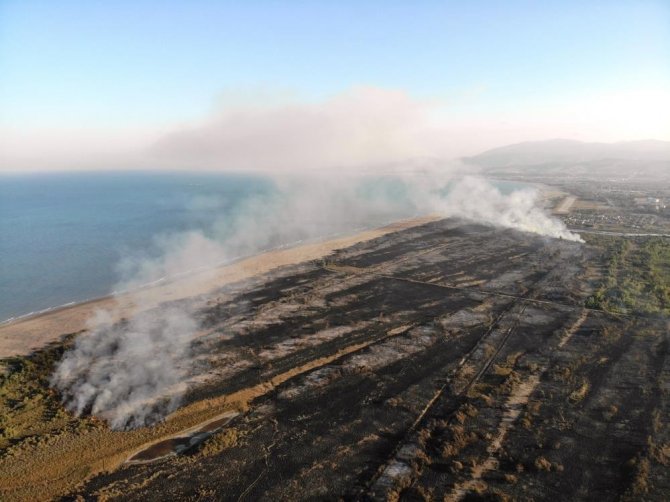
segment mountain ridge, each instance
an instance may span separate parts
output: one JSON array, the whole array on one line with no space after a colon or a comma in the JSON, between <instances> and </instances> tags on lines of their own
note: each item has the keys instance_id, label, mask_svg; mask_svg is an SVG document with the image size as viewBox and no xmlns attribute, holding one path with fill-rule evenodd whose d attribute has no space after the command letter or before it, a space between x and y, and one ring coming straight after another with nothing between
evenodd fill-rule
<instances>
[{"instance_id":1,"label":"mountain ridge","mask_svg":"<svg viewBox=\"0 0 670 502\"><path fill-rule=\"evenodd\" d=\"M597 142L584 142L570 139L556 138L547 140L516 143L487 150L477 155L461 158L463 162L486 168L494 168L514 166L526 166L568 162L569 163L587 163L608 160L621 161L670 162L670 141L656 140L652 139L646 140L623 141L611 143Z\"/></svg>"}]
</instances>

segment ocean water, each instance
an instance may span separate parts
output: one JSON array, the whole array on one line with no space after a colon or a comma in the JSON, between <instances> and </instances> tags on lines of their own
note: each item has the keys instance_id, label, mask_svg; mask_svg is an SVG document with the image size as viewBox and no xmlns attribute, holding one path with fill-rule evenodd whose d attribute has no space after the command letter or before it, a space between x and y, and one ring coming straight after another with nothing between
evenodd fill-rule
<instances>
[{"instance_id":1,"label":"ocean water","mask_svg":"<svg viewBox=\"0 0 670 502\"><path fill-rule=\"evenodd\" d=\"M223 174L142 173L64 173L0 176L0 322L33 313L110 294L120 278L119 263L123 256L160 254L155 238L195 230L210 236L215 221L219 224L217 238L221 237L221 223L244 207L249 200L265 199L277 205L277 188L271 179L260 176ZM283 237L288 240L319 238L380 225L393 218L413 215L411 204L395 204L393 214L386 212L366 220L346 219L335 221L315 219L301 235L289 234ZM391 181L382 184L370 181L359 186L361 197L401 197L402 187ZM264 249L290 243L275 240L263 243Z\"/></svg>"},{"instance_id":2,"label":"ocean water","mask_svg":"<svg viewBox=\"0 0 670 502\"><path fill-rule=\"evenodd\" d=\"M290 191L280 190L271 178L256 175L137 172L64 173L0 176L0 322L42 311L111 294L122 278L118 263L130 256L158 257L163 252L157 243L160 238L195 230L219 242L225 242L228 222L248 210L250 202L259 202L264 212L272 214L289 203ZM359 179L346 197L332 198L332 190L323 193L329 208L328 215L313 210L322 202L317 186L305 186L302 190L313 191L303 212L298 204L290 219L301 218L299 222L278 220L269 228L267 220L258 226L263 234L243 250L245 255L311 239L325 238L380 226L391 221L417 215L417 208L409 195L405 184L397 178L380 176ZM494 182L506 194L522 186L516 183ZM366 206L365 211L352 211L350 206Z\"/></svg>"},{"instance_id":3,"label":"ocean water","mask_svg":"<svg viewBox=\"0 0 670 502\"><path fill-rule=\"evenodd\" d=\"M72 302L79 302L109 294L119 279L117 264L124 255L151 249L154 236L207 228L214 215L229 212L244 199L272 191L272 183L260 177L228 175L224 176L141 173L59 173L32 175L0 175L0 321Z\"/></svg>"}]
</instances>

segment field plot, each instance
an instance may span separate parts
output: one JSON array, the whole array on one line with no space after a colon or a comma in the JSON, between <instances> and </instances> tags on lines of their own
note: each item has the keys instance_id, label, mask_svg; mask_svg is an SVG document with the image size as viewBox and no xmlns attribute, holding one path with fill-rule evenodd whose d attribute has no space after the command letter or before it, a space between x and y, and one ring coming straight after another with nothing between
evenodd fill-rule
<instances>
[{"instance_id":1,"label":"field plot","mask_svg":"<svg viewBox=\"0 0 670 502\"><path fill-rule=\"evenodd\" d=\"M607 280L606 256L599 242L586 245L444 219L337 251L325 259L288 267L200 298L200 333L192 349L196 363L182 407L159 426L126 432L113 432L92 418L76 419L58 410L57 397L45 391L40 405L53 410L53 418L29 415L35 429L52 435L50 442L31 441L26 428L7 441L0 460L0 487L5 498L27 498L40 495L128 500L312 500L316 499L413 500L667 499L670 486L667 464L670 460L668 326L664 317L612 312L588 301ZM49 488L24 474L60 448L74 458L85 445L84 436L96 444L96 452L61 462L69 467L42 474L67 481ZM34 364L47 369L52 361L44 356Z\"/></svg>"}]
</instances>

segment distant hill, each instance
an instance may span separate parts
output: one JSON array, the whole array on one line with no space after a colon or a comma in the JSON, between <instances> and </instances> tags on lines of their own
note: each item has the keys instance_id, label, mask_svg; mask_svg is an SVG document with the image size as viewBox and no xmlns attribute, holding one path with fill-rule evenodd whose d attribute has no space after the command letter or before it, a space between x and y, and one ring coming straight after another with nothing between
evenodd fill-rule
<instances>
[{"instance_id":1,"label":"distant hill","mask_svg":"<svg viewBox=\"0 0 670 502\"><path fill-rule=\"evenodd\" d=\"M564 139L555 139L545 141L525 142L492 149L475 156L462 159L469 163L485 168L517 167L526 166L538 166L544 164L578 164L605 161L628 161L649 162L670 161L670 142L666 141L651 140L609 143L589 143Z\"/></svg>"}]
</instances>

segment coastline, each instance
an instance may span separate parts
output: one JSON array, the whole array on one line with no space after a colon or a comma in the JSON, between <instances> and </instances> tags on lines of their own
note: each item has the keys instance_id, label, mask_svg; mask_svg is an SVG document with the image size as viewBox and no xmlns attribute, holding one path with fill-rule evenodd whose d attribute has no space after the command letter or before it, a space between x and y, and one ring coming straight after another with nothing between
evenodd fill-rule
<instances>
[{"instance_id":1,"label":"coastline","mask_svg":"<svg viewBox=\"0 0 670 502\"><path fill-rule=\"evenodd\" d=\"M0 359L16 356L24 356L71 333L79 332L87 328L87 322L97 310L111 310L116 320L153 308L164 302L183 299L212 291L219 287L265 273L282 266L295 264L323 257L336 250L391 233L437 220L438 216L431 215L402 220L377 228L346 235L289 247L282 247L247 257L207 270L207 278L201 270L188 277L165 281L160 284L116 295L108 295L73 304L68 304L13 319L0 324ZM139 307L134 299L141 290L143 304Z\"/></svg>"}]
</instances>

